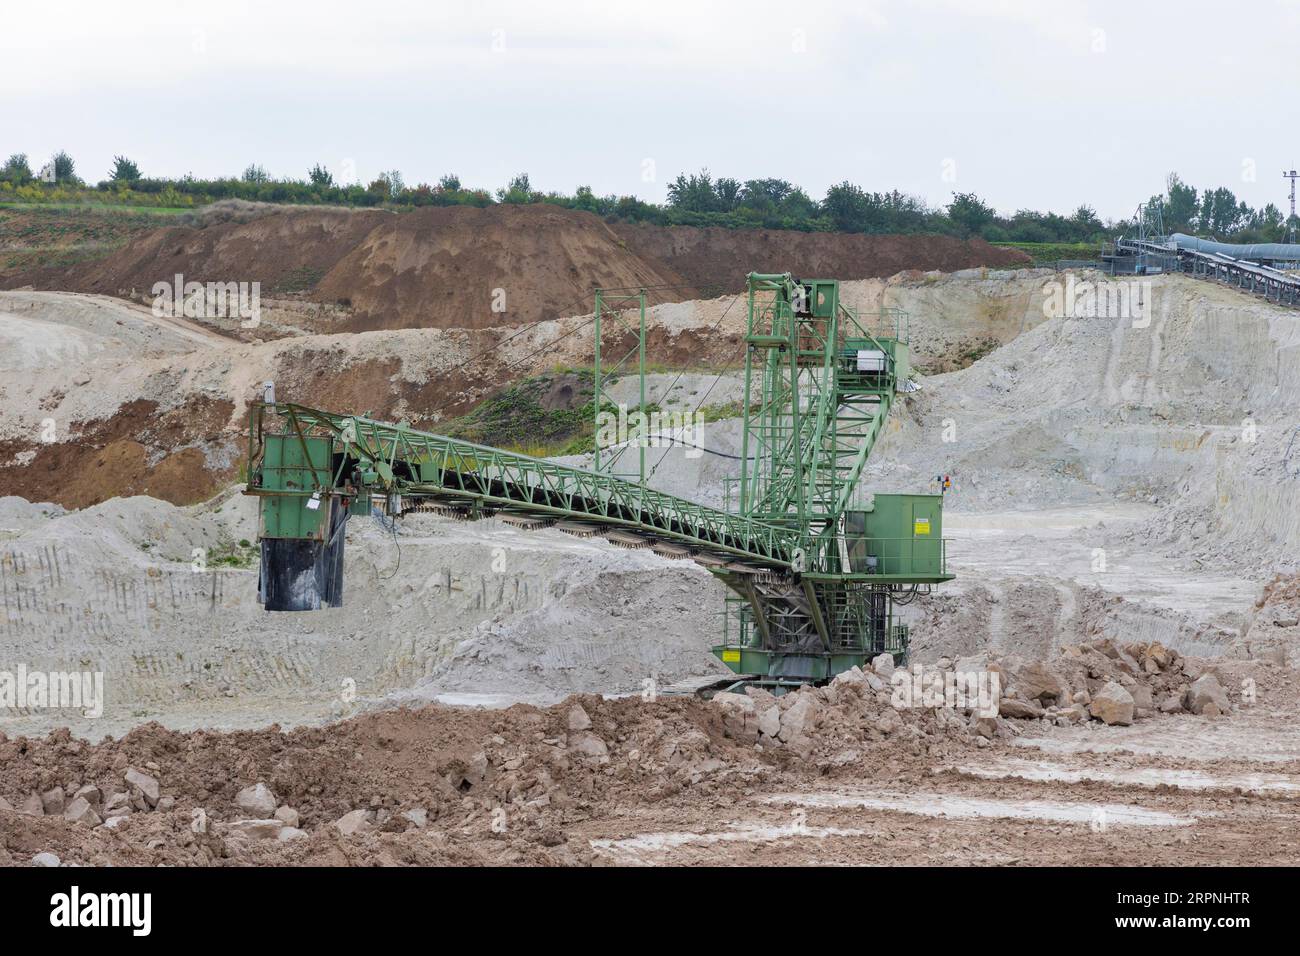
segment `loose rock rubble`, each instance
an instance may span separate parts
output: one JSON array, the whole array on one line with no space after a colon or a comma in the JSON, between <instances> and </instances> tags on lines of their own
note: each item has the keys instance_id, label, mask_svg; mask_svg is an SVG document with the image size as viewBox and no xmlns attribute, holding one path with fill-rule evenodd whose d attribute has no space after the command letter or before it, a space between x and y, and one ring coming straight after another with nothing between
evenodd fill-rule
<instances>
[{"instance_id":1,"label":"loose rock rubble","mask_svg":"<svg viewBox=\"0 0 1300 956\"><path fill-rule=\"evenodd\" d=\"M1188 658L1157 643L1135 643L1121 646L1107 639L1062 647L1057 660L1024 662L1014 657L990 663L1005 675L1002 712L1019 716L1036 716L1062 726L1084 719L1079 708L1087 707L1087 715L1104 723L1126 725L1160 712L1175 713L1186 711L1197 715L1216 716L1231 713L1234 708L1217 675L1217 670L1230 671L1230 666ZM1033 706L1042 707L1042 714L1032 711Z\"/></svg>"},{"instance_id":2,"label":"loose rock rubble","mask_svg":"<svg viewBox=\"0 0 1300 956\"><path fill-rule=\"evenodd\" d=\"M1119 646L1108 640L1063 647L1056 661L1026 660L1016 657L994 658L984 654L955 660L944 658L932 665L897 669L890 655L878 656L867 671L855 668L838 676L825 688L806 687L778 698L761 689L714 695L713 702L723 710L729 735L762 748L784 748L802 757L830 756L835 746L902 737L923 751L945 741L972 741L978 746L1021 734L1021 721L1038 721L1044 726L1064 727L1094 720L1104 724L1126 726L1156 713L1188 712L1206 716L1226 715L1234 709L1215 673L1156 643ZM976 688L998 693L980 701Z\"/></svg>"},{"instance_id":3,"label":"loose rock rubble","mask_svg":"<svg viewBox=\"0 0 1300 956\"><path fill-rule=\"evenodd\" d=\"M19 812L27 816L60 817L71 822L93 828L103 826L112 830L126 817L136 812L171 811L175 799L162 795L158 780L150 774L129 766L124 773L111 775L100 784L78 780L41 791L32 790L23 798ZM9 801L0 799L0 810L13 810L13 805ZM72 743L74 751L82 745Z\"/></svg>"},{"instance_id":4,"label":"loose rock rubble","mask_svg":"<svg viewBox=\"0 0 1300 956\"><path fill-rule=\"evenodd\" d=\"M0 737L0 865L47 853L63 865L414 862L588 863L594 858L587 841L570 836L574 827L621 804L644 806L676 798L728 794L771 775L808 772L869 780L885 767L929 766L972 749L998 746L1032 727L1046 729L1086 723L1122 726L1173 711L1220 717L1237 709L1227 688L1241 679L1227 666L1186 658L1158 645L1099 641L1064 647L1053 661L977 656L900 668L888 656L841 674L824 687L806 687L778 696L757 687L711 699L574 696L554 707L477 711L436 706L374 713L324 728L225 733L169 731L153 724L91 746L60 730L42 739Z\"/></svg>"}]
</instances>

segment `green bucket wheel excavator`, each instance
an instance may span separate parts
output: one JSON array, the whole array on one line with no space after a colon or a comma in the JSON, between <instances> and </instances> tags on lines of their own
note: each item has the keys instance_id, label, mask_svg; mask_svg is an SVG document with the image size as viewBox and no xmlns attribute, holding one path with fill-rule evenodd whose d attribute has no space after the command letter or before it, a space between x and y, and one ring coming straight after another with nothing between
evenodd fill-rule
<instances>
[{"instance_id":1,"label":"green bucket wheel excavator","mask_svg":"<svg viewBox=\"0 0 1300 956\"><path fill-rule=\"evenodd\" d=\"M779 692L810 682L821 683L884 652L905 661L909 632L894 610L950 578L942 529L942 493L872 494L862 481L865 464L910 373L906 314L891 309L862 315L843 304L836 280L800 280L787 273L748 275L742 442L737 490L724 508L709 508L647 486L643 452L649 436L638 436L642 466L636 480L616 476L609 467L592 471L370 419L275 402L273 393L251 406L246 493L261 497L259 598L268 611L306 610L342 604L344 534L349 517L381 510L390 520L420 510L467 519L498 515L520 529L552 527L694 559L728 586L722 639L712 652L737 675L729 684L758 684ZM596 293L597 413L601 413L601 317L627 304L626 298ZM635 295L633 332L644 401L646 294Z\"/></svg>"}]
</instances>

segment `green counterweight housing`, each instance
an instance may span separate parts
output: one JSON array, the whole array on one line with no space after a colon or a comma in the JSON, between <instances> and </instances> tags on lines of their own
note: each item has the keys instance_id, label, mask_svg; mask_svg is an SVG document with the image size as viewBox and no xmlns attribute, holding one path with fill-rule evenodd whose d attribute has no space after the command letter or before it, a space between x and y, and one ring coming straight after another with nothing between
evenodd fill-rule
<instances>
[{"instance_id":1,"label":"green counterweight housing","mask_svg":"<svg viewBox=\"0 0 1300 956\"><path fill-rule=\"evenodd\" d=\"M377 514L390 521L416 510L467 519L495 515L520 528L604 535L624 547L650 547L669 557L692 558L728 585L722 641L712 651L744 680L776 688L827 679L884 651L904 658L908 629L894 617L895 605L951 577L946 568L941 495L869 493L862 485L862 472L909 370L905 314L889 311L862 317L840 302L838 282L753 274L749 276L743 438L738 494L719 510L648 488L642 434L631 444L640 454L636 480L368 419L271 401L254 404L250 416L247 490L261 499L261 601L268 610L309 610L343 603L343 545L349 516ZM645 370L646 291L633 296L597 295L597 337L602 313L627 315L634 300L639 308L638 369ZM597 381L602 382L600 349L596 349Z\"/></svg>"}]
</instances>

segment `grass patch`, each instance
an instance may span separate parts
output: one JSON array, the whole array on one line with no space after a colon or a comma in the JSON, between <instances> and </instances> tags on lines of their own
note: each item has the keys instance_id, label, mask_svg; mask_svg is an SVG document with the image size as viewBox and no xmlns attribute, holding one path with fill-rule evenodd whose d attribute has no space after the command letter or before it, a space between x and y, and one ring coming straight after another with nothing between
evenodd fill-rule
<instances>
[{"instance_id":1,"label":"grass patch","mask_svg":"<svg viewBox=\"0 0 1300 956\"><path fill-rule=\"evenodd\" d=\"M998 348L1000 343L994 339L987 339L967 344L957 356L958 368L966 368L988 355Z\"/></svg>"},{"instance_id":2,"label":"grass patch","mask_svg":"<svg viewBox=\"0 0 1300 956\"><path fill-rule=\"evenodd\" d=\"M594 441L594 373L588 369L558 369L552 372L522 380L509 386L468 413L441 426L440 430L451 437L540 457L577 454Z\"/></svg>"},{"instance_id":3,"label":"grass patch","mask_svg":"<svg viewBox=\"0 0 1300 956\"><path fill-rule=\"evenodd\" d=\"M469 413L434 426L439 433L478 444L542 458L549 458L589 454L595 450L595 428L594 373L592 369L558 366L550 372L519 381L478 405ZM735 401L705 406L699 409L703 422L708 423L739 417L743 414L743 402ZM665 411L656 403L648 403L643 410L648 417ZM673 405L672 412L693 412L692 406ZM617 416L619 409L607 403L605 410ZM677 370L664 366L656 371L671 373Z\"/></svg>"},{"instance_id":4,"label":"grass patch","mask_svg":"<svg viewBox=\"0 0 1300 956\"><path fill-rule=\"evenodd\" d=\"M292 293L306 291L312 289L324 277L324 269L307 266L302 266L287 273L276 286L273 291L277 293Z\"/></svg>"},{"instance_id":5,"label":"grass patch","mask_svg":"<svg viewBox=\"0 0 1300 956\"><path fill-rule=\"evenodd\" d=\"M1001 343L995 339L989 338L961 343L957 352L950 359L944 358L934 363L925 363L914 365L914 370L923 376L938 375L967 368L997 349Z\"/></svg>"},{"instance_id":6,"label":"grass patch","mask_svg":"<svg viewBox=\"0 0 1300 956\"><path fill-rule=\"evenodd\" d=\"M712 423L717 421L742 417L744 413L743 401L737 400L732 402L706 406L699 410L703 418L704 423ZM750 411L755 412L762 406L758 404L751 404Z\"/></svg>"},{"instance_id":7,"label":"grass patch","mask_svg":"<svg viewBox=\"0 0 1300 956\"><path fill-rule=\"evenodd\" d=\"M258 562L260 558L259 546L242 538L239 543L227 549L209 553L207 560L208 568L230 568L246 570L253 568Z\"/></svg>"},{"instance_id":8,"label":"grass patch","mask_svg":"<svg viewBox=\"0 0 1300 956\"><path fill-rule=\"evenodd\" d=\"M1050 243L1028 242L997 242L991 244L1000 247L1011 248L1028 254L1032 259L1035 266L1051 267L1061 260L1097 259L1100 251L1097 243Z\"/></svg>"},{"instance_id":9,"label":"grass patch","mask_svg":"<svg viewBox=\"0 0 1300 956\"><path fill-rule=\"evenodd\" d=\"M8 202L0 204L0 272L10 274L43 268L61 268L104 258L121 248L132 239L166 224L172 217L146 207L100 207L83 204L62 204L36 205Z\"/></svg>"},{"instance_id":10,"label":"grass patch","mask_svg":"<svg viewBox=\"0 0 1300 956\"><path fill-rule=\"evenodd\" d=\"M28 211L83 211L95 214L112 215L133 215L172 216L195 211L192 207L167 207L140 205L129 205L89 202L63 202L35 203L16 201L0 201L0 208L17 209Z\"/></svg>"}]
</instances>

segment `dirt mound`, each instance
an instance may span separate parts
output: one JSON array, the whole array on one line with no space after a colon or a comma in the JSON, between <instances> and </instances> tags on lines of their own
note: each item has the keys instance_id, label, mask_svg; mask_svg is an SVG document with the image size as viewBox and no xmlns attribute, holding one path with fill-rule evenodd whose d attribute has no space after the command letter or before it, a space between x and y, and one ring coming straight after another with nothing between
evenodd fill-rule
<instances>
[{"instance_id":1,"label":"dirt mound","mask_svg":"<svg viewBox=\"0 0 1300 956\"><path fill-rule=\"evenodd\" d=\"M51 267L15 277L6 284L6 289L30 285L38 289L78 291L127 296L147 294L156 282L172 282L178 272L188 281L260 282L263 294L300 289L314 284L360 243L379 224L396 216L379 210L316 209L265 214L248 221L214 221L212 225L173 225L141 235L107 258L63 268Z\"/></svg>"},{"instance_id":2,"label":"dirt mound","mask_svg":"<svg viewBox=\"0 0 1300 956\"><path fill-rule=\"evenodd\" d=\"M1031 259L1017 250L995 247L979 239L966 241L940 236L924 236L837 234L766 230L733 230L721 228L663 227L616 223L612 230L638 255L655 260L680 273L690 283L701 286L723 285L721 291L740 291L747 272L791 272L798 276L854 279L885 277L906 271L950 271L979 267L1017 268L1031 266Z\"/></svg>"},{"instance_id":3,"label":"dirt mound","mask_svg":"<svg viewBox=\"0 0 1300 956\"><path fill-rule=\"evenodd\" d=\"M87 507L113 496L151 494L176 504L204 500L217 492L223 480L236 472L233 463L211 460L231 415L233 403L196 397L165 411L155 402L138 399L118 409L111 418L72 423L77 440L55 443L0 439L0 469L6 493L34 500L53 496L69 508ZM216 457L224 458L224 445Z\"/></svg>"},{"instance_id":4,"label":"dirt mound","mask_svg":"<svg viewBox=\"0 0 1300 956\"><path fill-rule=\"evenodd\" d=\"M90 205L74 208L14 204L0 207L0 288L11 278L22 275L53 274L60 276L67 267L112 255L134 238L147 234L173 221L169 214ZM29 282L29 277L13 284L21 286Z\"/></svg>"},{"instance_id":5,"label":"dirt mound","mask_svg":"<svg viewBox=\"0 0 1300 956\"><path fill-rule=\"evenodd\" d=\"M703 292L739 291L748 271L785 271L846 279L886 276L905 270L949 270L980 266L1023 266L1030 262L1023 254L982 243L930 236L875 236L759 230L611 225L592 214L545 204L431 208L400 214L374 210L325 209L221 209L140 236L104 259L17 273L0 281L0 287L77 291L146 298L154 284L182 274L188 282L260 282L262 297L303 295L313 302L349 312L341 319L310 314L301 318L308 332L421 328L489 328L541 321L586 312L594 288L648 287L652 304L701 298Z\"/></svg>"},{"instance_id":6,"label":"dirt mound","mask_svg":"<svg viewBox=\"0 0 1300 956\"><path fill-rule=\"evenodd\" d=\"M68 863L154 863L358 862L393 857L389 862L583 862L591 859L588 847L566 848L565 825L600 813L607 793L656 801L693 785L712 792L724 786L724 766L756 764L751 748L729 738L719 709L693 699L608 701L589 695L543 711L523 704L499 712L438 707L369 716L319 729L182 734L149 723L120 740L87 746L59 731L43 739L0 739L5 798L10 807L31 809L30 794L94 787L103 813L116 793L133 796L125 774L133 768L158 784L111 828L51 818L51 800L40 815L14 813L0 803L0 863L24 862L37 852L52 850ZM259 783L269 788L277 804L297 810L297 827L310 836L291 843L246 840L231 824L251 814L235 805L240 790ZM357 832L345 839L334 822L356 813ZM195 833L196 810L206 823Z\"/></svg>"},{"instance_id":7,"label":"dirt mound","mask_svg":"<svg viewBox=\"0 0 1300 956\"><path fill-rule=\"evenodd\" d=\"M818 770L805 762L812 752L837 756L819 761L823 772L895 750L920 755L956 754L973 739L962 717L908 709L882 722L888 701L852 685L791 695L778 705L763 691L753 699L765 707L779 706L784 737L760 738L759 722L737 714L735 706L683 697L605 699L595 695L576 696L546 709L520 704L501 711L438 707L390 711L312 729L180 733L147 723L120 739L87 745L61 729L43 739L0 737L0 864L25 862L38 852L53 852L65 862L92 864L429 863L433 862L582 863L592 861L590 845L568 834L582 823L618 815L621 808L655 804L685 794L718 800L748 778L775 772ZM270 791L257 835L241 824L255 812L237 804L241 791L261 783ZM296 835L279 837L271 808L288 806ZM80 793L94 814L75 823L65 815Z\"/></svg>"},{"instance_id":8,"label":"dirt mound","mask_svg":"<svg viewBox=\"0 0 1300 956\"><path fill-rule=\"evenodd\" d=\"M533 322L581 313L590 308L592 288L678 286L652 295L651 303L698 297L679 274L628 250L606 223L591 214L540 204L524 206L426 208L392 218L370 232L320 283L314 295L324 301L349 300L355 314L345 328L353 331L426 327L485 327Z\"/></svg>"},{"instance_id":9,"label":"dirt mound","mask_svg":"<svg viewBox=\"0 0 1300 956\"><path fill-rule=\"evenodd\" d=\"M652 302L695 298L696 292L679 274L630 251L602 220L590 214L542 204L526 206L424 208L408 213L319 209L258 211L256 216L208 216L196 225L178 225L150 232L103 260L21 274L8 285L140 297L160 281L171 282L178 272L188 281L260 282L263 297L305 292L311 300L351 311L345 321L315 322L314 331L360 331L415 328L489 328L580 314L590 308L593 288L672 287L669 292L652 296Z\"/></svg>"}]
</instances>

